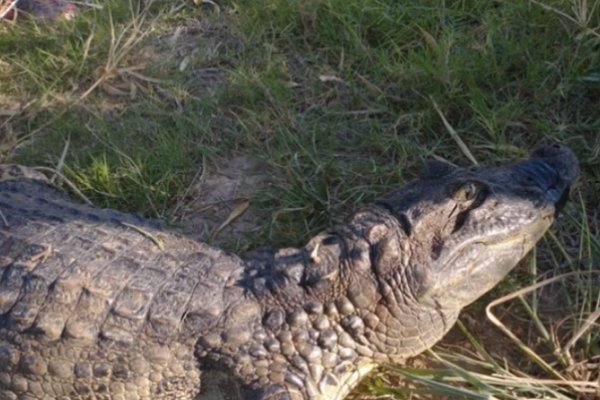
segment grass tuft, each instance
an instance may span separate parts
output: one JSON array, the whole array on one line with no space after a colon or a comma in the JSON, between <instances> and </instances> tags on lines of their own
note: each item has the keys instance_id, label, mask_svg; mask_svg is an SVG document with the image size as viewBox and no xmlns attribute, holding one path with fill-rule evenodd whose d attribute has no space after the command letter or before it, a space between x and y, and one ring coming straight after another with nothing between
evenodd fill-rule
<instances>
[{"instance_id":1,"label":"grass tuft","mask_svg":"<svg viewBox=\"0 0 600 400\"><path fill-rule=\"evenodd\" d=\"M353 394L357 397L407 398L590 399L597 397L600 368L598 268L600 264L600 121L597 117L600 94L600 0L452 1L333 0L148 2L109 0L97 7L83 8L74 20L48 24L22 19L14 26L0 24L0 158L59 171L56 181L100 205L185 223L198 197L202 198L212 171L241 155L259 162L270 183L240 197L204 239L230 228L251 212L260 216L243 239L233 240L233 250L267 244L288 246L303 243L308 235L324 229L356 207L418 175L424 158L440 158L465 167L474 162L496 164L522 157L537 143L557 139L573 148L581 162L581 176L567 211L529 259L491 294L465 311L460 324L435 351L414 361L415 366L387 368ZM490 304L497 327L485 321L485 304Z\"/></svg>"}]
</instances>

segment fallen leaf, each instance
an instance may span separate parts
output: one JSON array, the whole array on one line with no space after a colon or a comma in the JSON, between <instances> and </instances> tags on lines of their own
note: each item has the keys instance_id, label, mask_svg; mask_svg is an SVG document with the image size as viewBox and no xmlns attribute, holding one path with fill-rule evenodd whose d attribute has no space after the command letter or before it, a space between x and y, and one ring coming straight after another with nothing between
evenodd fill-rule
<instances>
[{"instance_id":1,"label":"fallen leaf","mask_svg":"<svg viewBox=\"0 0 600 400\"><path fill-rule=\"evenodd\" d=\"M439 45L434 37L428 32L419 26L418 27L423 37L425 42L429 48L433 50L437 50L439 46Z\"/></svg>"},{"instance_id":2,"label":"fallen leaf","mask_svg":"<svg viewBox=\"0 0 600 400\"><path fill-rule=\"evenodd\" d=\"M249 207L250 203L248 199L238 199L235 205L231 211L229 215L222 224L217 227L211 235L211 241L227 226L233 221L237 218L241 216Z\"/></svg>"},{"instance_id":3,"label":"fallen leaf","mask_svg":"<svg viewBox=\"0 0 600 400\"><path fill-rule=\"evenodd\" d=\"M325 82L334 82L345 83L345 81L338 77L334 75L320 75L319 78L320 81Z\"/></svg>"}]
</instances>

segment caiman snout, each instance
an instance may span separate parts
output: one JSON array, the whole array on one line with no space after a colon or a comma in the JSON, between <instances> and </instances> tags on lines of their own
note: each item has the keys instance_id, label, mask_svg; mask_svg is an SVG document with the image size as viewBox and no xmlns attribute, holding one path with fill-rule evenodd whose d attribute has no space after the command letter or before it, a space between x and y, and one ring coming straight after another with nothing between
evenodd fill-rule
<instances>
[{"instance_id":1,"label":"caiman snout","mask_svg":"<svg viewBox=\"0 0 600 400\"><path fill-rule=\"evenodd\" d=\"M555 215L567 200L570 186L578 174L578 161L571 150L561 144L552 144L533 151L529 159L508 166L472 170L478 180L486 183L491 190L486 191L484 200L468 208L461 221L460 229L452 231L451 235L437 239L443 245L429 268L419 300L420 304L449 309L459 309L474 301L504 278L533 247L551 225ZM458 170L451 176L460 181L462 172ZM448 201L448 207L457 207L455 203Z\"/></svg>"},{"instance_id":2,"label":"caiman snout","mask_svg":"<svg viewBox=\"0 0 600 400\"><path fill-rule=\"evenodd\" d=\"M557 210L562 208L566 202L571 182L575 179L578 174L578 165L577 160L574 154L568 147L556 143L550 145L544 146L537 149L533 152L531 158L522 164L522 169L528 176L530 181L541 189L546 195L548 201L555 204Z\"/></svg>"}]
</instances>

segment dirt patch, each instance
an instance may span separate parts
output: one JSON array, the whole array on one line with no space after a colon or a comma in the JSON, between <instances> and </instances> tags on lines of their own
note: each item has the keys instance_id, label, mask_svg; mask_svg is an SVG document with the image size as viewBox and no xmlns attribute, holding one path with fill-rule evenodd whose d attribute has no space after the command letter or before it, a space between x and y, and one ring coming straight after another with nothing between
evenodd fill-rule
<instances>
[{"instance_id":1,"label":"dirt patch","mask_svg":"<svg viewBox=\"0 0 600 400\"><path fill-rule=\"evenodd\" d=\"M166 70L177 70L187 76L186 89L192 96L203 96L208 91L219 88L227 78L226 56L231 53L239 53L243 47L243 43L236 35L225 17L196 20L189 20L155 37L143 50L144 61L155 68Z\"/></svg>"},{"instance_id":2,"label":"dirt patch","mask_svg":"<svg viewBox=\"0 0 600 400\"><path fill-rule=\"evenodd\" d=\"M189 201L182 207L181 220L184 232L195 239L228 249L245 249L244 242L248 235L258 231L264 224L264 220L260 215L255 206L257 193L267 189L270 184L268 177L257 161L245 156L238 156L230 159L221 161L212 166L208 166L193 185L189 195Z\"/></svg>"}]
</instances>

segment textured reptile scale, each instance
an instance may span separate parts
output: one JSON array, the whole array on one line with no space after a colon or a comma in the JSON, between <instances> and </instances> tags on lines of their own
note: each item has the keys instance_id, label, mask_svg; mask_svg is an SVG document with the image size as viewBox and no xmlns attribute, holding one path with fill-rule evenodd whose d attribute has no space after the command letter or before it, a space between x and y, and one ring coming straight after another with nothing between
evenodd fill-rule
<instances>
[{"instance_id":1,"label":"textured reptile scale","mask_svg":"<svg viewBox=\"0 0 600 400\"><path fill-rule=\"evenodd\" d=\"M184 261L193 254L194 261L203 256L208 264L219 252L158 230L157 225L134 216L93 208L68 201L65 195L42 182L8 180L0 182L0 255L0 264L3 268L0 284L0 313L6 316L0 330L0 352L9 358L0 357L0 379L9 379L12 384L38 392L41 397L65 392L58 382L69 377L81 377L78 384L68 391L70 399L87 398L89 393L104 392L107 398L118 398L131 380L137 381L135 394L124 398L175 398L190 398L199 390L197 363L193 361L193 346L180 344L181 321L204 272ZM25 337L37 337L39 346L22 346ZM12 364L19 373L9 378L4 370ZM162 251L150 236L176 251ZM0 391L0 400L13 397ZM17 360L12 357L16 354L27 355ZM45 382L45 376L54 383ZM194 333L187 332L188 339Z\"/></svg>"}]
</instances>

